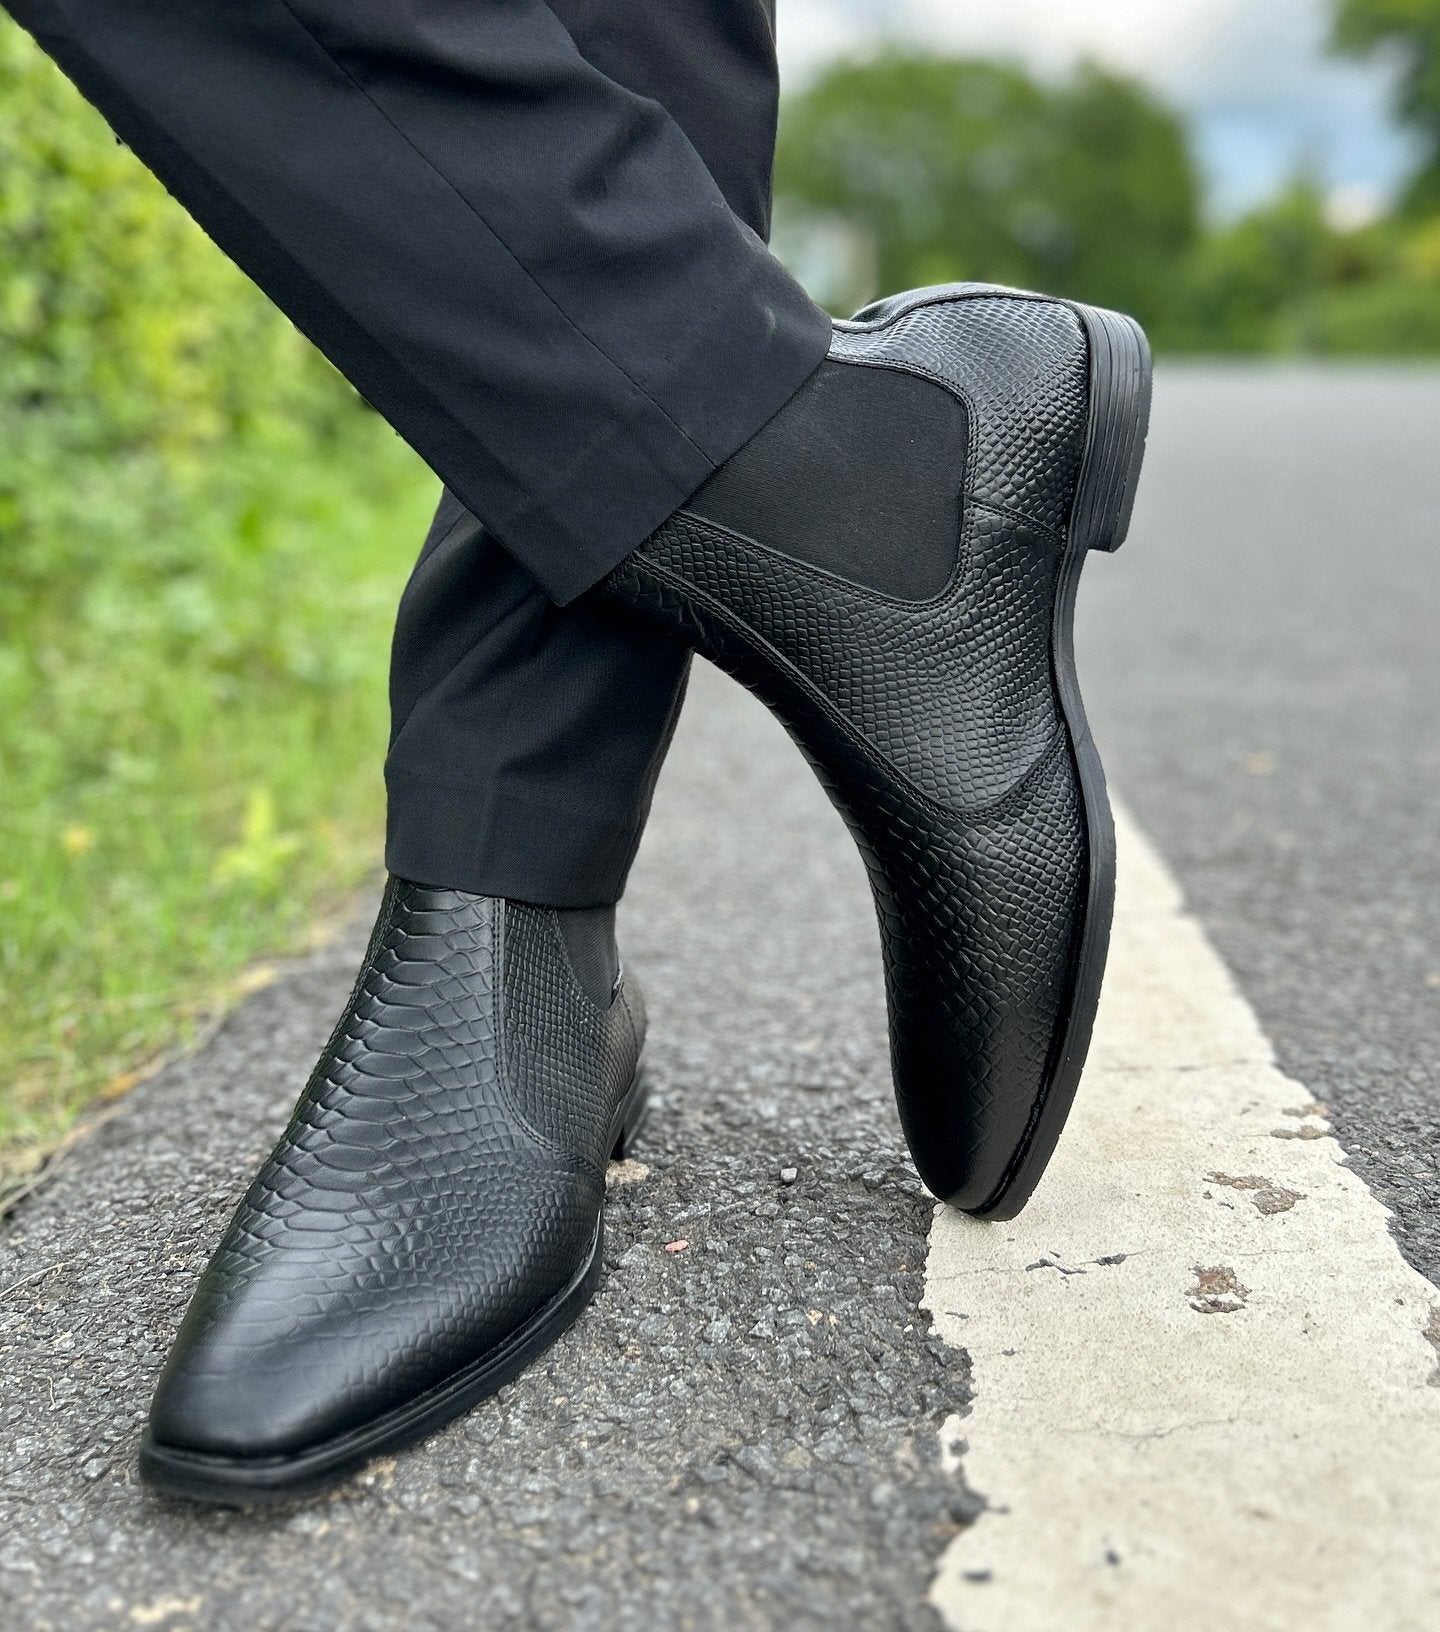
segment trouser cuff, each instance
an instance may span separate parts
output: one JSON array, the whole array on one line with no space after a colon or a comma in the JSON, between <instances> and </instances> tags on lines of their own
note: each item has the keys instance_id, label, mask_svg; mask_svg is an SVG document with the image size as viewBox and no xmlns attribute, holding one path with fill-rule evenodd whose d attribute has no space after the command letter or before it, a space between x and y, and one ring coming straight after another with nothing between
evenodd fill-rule
<instances>
[{"instance_id":1,"label":"trouser cuff","mask_svg":"<svg viewBox=\"0 0 1440 1632\"><path fill-rule=\"evenodd\" d=\"M632 818L606 821L586 812L560 810L553 801L540 802L492 789L387 775L388 801L385 861L390 874L438 888L449 888L560 908L609 906L619 901L640 839L642 823Z\"/></svg>"},{"instance_id":2,"label":"trouser cuff","mask_svg":"<svg viewBox=\"0 0 1440 1632\"><path fill-rule=\"evenodd\" d=\"M682 506L709 477L778 413L827 358L832 336L831 318L802 295L778 264L763 259L750 280L697 318L695 330L675 345L663 389L652 388L652 399L615 423L612 434L589 446L556 483L508 512L486 517L497 539L540 581L552 599L563 606L594 586ZM665 402L663 414L653 397Z\"/></svg>"}]
</instances>

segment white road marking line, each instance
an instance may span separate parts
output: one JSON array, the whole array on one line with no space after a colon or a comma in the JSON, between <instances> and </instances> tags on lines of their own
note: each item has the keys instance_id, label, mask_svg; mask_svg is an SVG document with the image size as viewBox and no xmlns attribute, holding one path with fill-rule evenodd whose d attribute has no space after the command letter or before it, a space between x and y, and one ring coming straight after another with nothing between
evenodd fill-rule
<instances>
[{"instance_id":1,"label":"white road marking line","mask_svg":"<svg viewBox=\"0 0 1440 1632\"><path fill-rule=\"evenodd\" d=\"M990 1506L946 1551L930 1596L949 1626L980 1632L1437 1632L1440 1606L1440 1292L1405 1264L1386 1228L1387 1212L1351 1170L1304 1088L1281 1073L1258 1022L1150 845L1122 813L1120 893L1110 971L1090 1065L1060 1150L1035 1199L1016 1222L989 1226L939 1208L932 1231L925 1298L940 1335L973 1357L974 1409L944 1426L946 1457L963 1441L965 1480Z\"/></svg>"}]
</instances>

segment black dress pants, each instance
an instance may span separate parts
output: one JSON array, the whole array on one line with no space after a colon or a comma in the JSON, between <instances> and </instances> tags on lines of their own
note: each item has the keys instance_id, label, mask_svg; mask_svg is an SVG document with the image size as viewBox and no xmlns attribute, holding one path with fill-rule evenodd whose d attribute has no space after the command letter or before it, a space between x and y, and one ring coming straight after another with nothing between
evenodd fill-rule
<instances>
[{"instance_id":1,"label":"black dress pants","mask_svg":"<svg viewBox=\"0 0 1440 1632\"><path fill-rule=\"evenodd\" d=\"M391 668L392 734L387 763L387 866L399 876L556 905L600 904L618 900L641 836L659 770L680 710L690 657L688 648L629 611L586 597L560 607L447 491L399 607ZM548 0L588 60L618 82L663 104L689 138L737 215L761 237L768 237L778 92L774 44L774 0Z\"/></svg>"},{"instance_id":2,"label":"black dress pants","mask_svg":"<svg viewBox=\"0 0 1440 1632\"><path fill-rule=\"evenodd\" d=\"M320 347L441 476L448 490L402 610L395 655L390 865L421 880L564 905L599 904L619 895L677 707L685 657L672 643L581 598L786 402L825 358L830 325L761 243L774 120L773 45L764 0L143 0L2 0L202 225Z\"/></svg>"}]
</instances>

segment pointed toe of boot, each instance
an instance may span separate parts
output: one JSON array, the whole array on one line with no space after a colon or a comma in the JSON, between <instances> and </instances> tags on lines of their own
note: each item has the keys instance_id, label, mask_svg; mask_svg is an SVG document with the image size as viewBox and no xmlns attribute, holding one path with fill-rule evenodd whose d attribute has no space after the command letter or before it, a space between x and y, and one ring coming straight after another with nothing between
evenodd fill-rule
<instances>
[{"instance_id":1,"label":"pointed toe of boot","mask_svg":"<svg viewBox=\"0 0 1440 1632\"><path fill-rule=\"evenodd\" d=\"M638 1066L644 1013L622 983L607 1006L588 998L575 978L554 916L545 910L396 883L388 893L350 1009L305 1091L289 1128L243 1200L196 1292L159 1381L139 1462L145 1483L168 1494L233 1504L297 1497L351 1475L374 1456L403 1448L494 1392L554 1342L588 1304L600 1276L605 1163L644 1115L644 1081Z\"/></svg>"},{"instance_id":2,"label":"pointed toe of boot","mask_svg":"<svg viewBox=\"0 0 1440 1632\"><path fill-rule=\"evenodd\" d=\"M297 1355L259 1349L240 1362L222 1334L181 1329L155 1390L146 1433L145 1462L174 1458L201 1462L262 1464L291 1456L326 1438L334 1427L335 1411L317 1391Z\"/></svg>"}]
</instances>

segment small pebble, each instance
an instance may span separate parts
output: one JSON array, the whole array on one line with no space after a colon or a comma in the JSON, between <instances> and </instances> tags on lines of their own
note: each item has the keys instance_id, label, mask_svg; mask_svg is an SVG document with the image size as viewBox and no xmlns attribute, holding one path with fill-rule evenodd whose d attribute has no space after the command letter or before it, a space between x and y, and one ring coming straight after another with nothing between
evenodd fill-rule
<instances>
[{"instance_id":1,"label":"small pebble","mask_svg":"<svg viewBox=\"0 0 1440 1632\"><path fill-rule=\"evenodd\" d=\"M688 1248L689 1244L688 1240L684 1239L679 1239L665 1244L664 1251L669 1254L677 1254L683 1252Z\"/></svg>"},{"instance_id":2,"label":"small pebble","mask_svg":"<svg viewBox=\"0 0 1440 1632\"><path fill-rule=\"evenodd\" d=\"M794 1167L786 1167L781 1170L779 1175L781 1183L788 1186L794 1184L798 1177L798 1169Z\"/></svg>"}]
</instances>

